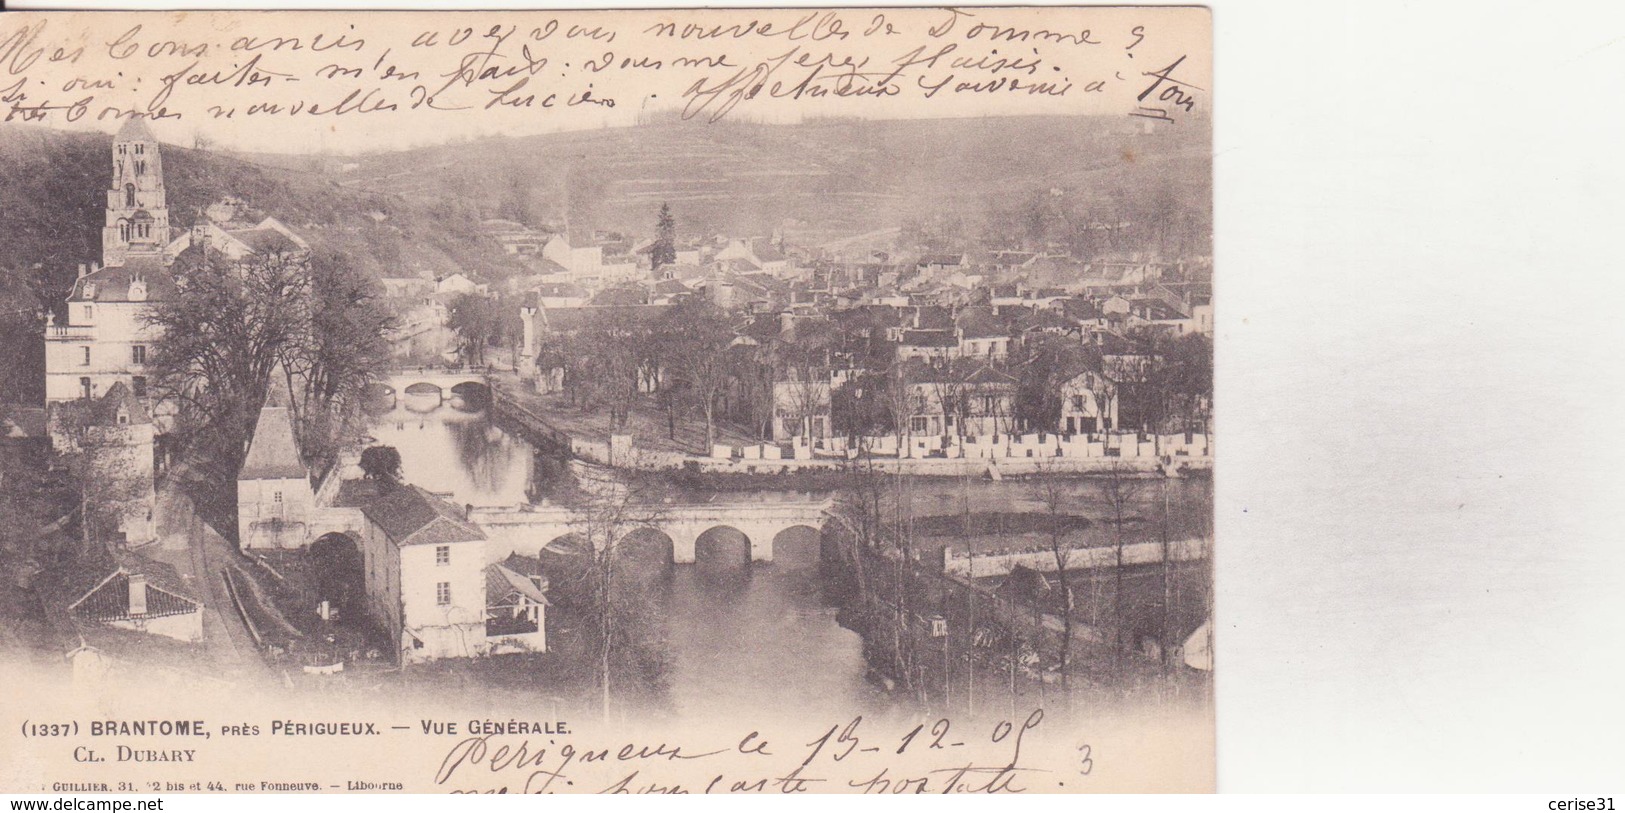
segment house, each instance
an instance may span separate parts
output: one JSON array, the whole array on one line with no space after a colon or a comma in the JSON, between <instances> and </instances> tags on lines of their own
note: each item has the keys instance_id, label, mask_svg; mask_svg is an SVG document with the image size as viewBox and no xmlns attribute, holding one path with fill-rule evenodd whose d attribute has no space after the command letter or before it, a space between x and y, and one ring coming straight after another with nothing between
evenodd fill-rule
<instances>
[{"instance_id":1,"label":"house","mask_svg":"<svg viewBox=\"0 0 1625 813\"><path fill-rule=\"evenodd\" d=\"M547 652L546 625L546 611L550 604L545 594L549 585L538 559L512 553L505 560L487 565L485 569L486 589L486 608L485 633L488 644L488 654L502 654L510 652Z\"/></svg>"},{"instance_id":2,"label":"house","mask_svg":"<svg viewBox=\"0 0 1625 813\"><path fill-rule=\"evenodd\" d=\"M594 276L603 263L603 248L564 234L554 236L544 244L542 251L543 257L566 269L573 278Z\"/></svg>"},{"instance_id":3,"label":"house","mask_svg":"<svg viewBox=\"0 0 1625 813\"><path fill-rule=\"evenodd\" d=\"M145 405L123 381L116 381L101 398L51 405L48 423L53 446L63 455L86 455L85 467L100 491L97 502L105 510L113 527L102 530L121 534L126 545L140 546L156 539L154 516L156 505L154 442L155 425Z\"/></svg>"},{"instance_id":4,"label":"house","mask_svg":"<svg viewBox=\"0 0 1625 813\"><path fill-rule=\"evenodd\" d=\"M277 255L299 256L309 252L310 245L293 230L272 217L266 217L253 226L229 228L231 222L221 223L207 219L202 220L168 246L168 255L177 258L191 250L193 254L208 254L237 264L250 258Z\"/></svg>"},{"instance_id":5,"label":"house","mask_svg":"<svg viewBox=\"0 0 1625 813\"><path fill-rule=\"evenodd\" d=\"M730 240L722 249L717 252L713 259L722 263L735 260L740 262L728 265L728 270L738 273L760 272L780 276L789 270L789 260L778 247L768 240L760 238Z\"/></svg>"},{"instance_id":6,"label":"house","mask_svg":"<svg viewBox=\"0 0 1625 813\"><path fill-rule=\"evenodd\" d=\"M1214 321L1213 306L1210 299L1202 299L1191 306L1191 313L1190 320L1192 332L1211 337L1214 331Z\"/></svg>"},{"instance_id":7,"label":"house","mask_svg":"<svg viewBox=\"0 0 1625 813\"><path fill-rule=\"evenodd\" d=\"M50 444L48 425L48 414L45 408L0 403L0 450L8 449L31 450L30 453L48 451Z\"/></svg>"},{"instance_id":8,"label":"house","mask_svg":"<svg viewBox=\"0 0 1625 813\"><path fill-rule=\"evenodd\" d=\"M1062 434L1089 433L1113 430L1117 427L1118 402L1115 385L1099 370L1079 370L1064 380L1060 394L1060 410L1056 430Z\"/></svg>"},{"instance_id":9,"label":"house","mask_svg":"<svg viewBox=\"0 0 1625 813\"><path fill-rule=\"evenodd\" d=\"M933 272L958 270L966 266L966 256L962 254L928 254L920 258L916 265L917 270Z\"/></svg>"},{"instance_id":10,"label":"house","mask_svg":"<svg viewBox=\"0 0 1625 813\"><path fill-rule=\"evenodd\" d=\"M102 397L114 383L123 382L140 397L146 397L148 386L146 366L148 353L159 334L147 319L157 304L174 295L175 287L167 265L153 255L135 255L124 258L123 265L110 267L82 266L67 299L65 324L58 324L53 314L49 316L45 337L46 395L48 403Z\"/></svg>"},{"instance_id":11,"label":"house","mask_svg":"<svg viewBox=\"0 0 1625 813\"><path fill-rule=\"evenodd\" d=\"M1008 357L1012 339L1010 325L995 309L984 306L973 306L962 309L955 319L959 356L990 361L1001 361Z\"/></svg>"},{"instance_id":12,"label":"house","mask_svg":"<svg viewBox=\"0 0 1625 813\"><path fill-rule=\"evenodd\" d=\"M465 518L462 511L438 496L416 486L401 484L361 507L365 522L360 536L369 615L390 637L400 663L405 664L449 657L473 657L489 652L486 631L487 589L484 533Z\"/></svg>"},{"instance_id":13,"label":"house","mask_svg":"<svg viewBox=\"0 0 1625 813\"><path fill-rule=\"evenodd\" d=\"M1018 382L1014 377L986 364L964 360L949 364L926 364L915 362L904 366L899 374L904 375L909 392L909 416L905 434L913 438L948 437L977 437L1007 434L1013 431L1015 423L1014 408Z\"/></svg>"},{"instance_id":14,"label":"house","mask_svg":"<svg viewBox=\"0 0 1625 813\"><path fill-rule=\"evenodd\" d=\"M241 549L303 547L310 539L310 525L314 509L314 497L307 470L300 455L287 403L286 391L277 373L273 373L270 394L260 412L248 452L237 479L238 509L238 541Z\"/></svg>"},{"instance_id":15,"label":"house","mask_svg":"<svg viewBox=\"0 0 1625 813\"><path fill-rule=\"evenodd\" d=\"M897 361L904 361L915 359L941 361L957 358L960 354L960 341L954 330L948 329L906 329L901 331L895 352Z\"/></svg>"},{"instance_id":16,"label":"house","mask_svg":"<svg viewBox=\"0 0 1625 813\"><path fill-rule=\"evenodd\" d=\"M774 409L770 432L772 441L783 441L795 438L821 439L831 436L831 383L827 376L819 376L809 371L803 371L804 375L794 375L774 383Z\"/></svg>"},{"instance_id":17,"label":"house","mask_svg":"<svg viewBox=\"0 0 1625 813\"><path fill-rule=\"evenodd\" d=\"M465 295L486 295L489 288L488 284L483 281L462 272L456 272L437 279L435 290L437 294Z\"/></svg>"},{"instance_id":18,"label":"house","mask_svg":"<svg viewBox=\"0 0 1625 813\"><path fill-rule=\"evenodd\" d=\"M420 300L429 296L435 292L436 281L425 277L384 275L379 281L386 298L393 300Z\"/></svg>"},{"instance_id":19,"label":"house","mask_svg":"<svg viewBox=\"0 0 1625 813\"><path fill-rule=\"evenodd\" d=\"M48 617L64 620L75 626L101 626L144 633L185 642L199 642L203 638L202 602L172 566L133 554L101 551L72 564L45 571L36 577L36 588Z\"/></svg>"},{"instance_id":20,"label":"house","mask_svg":"<svg viewBox=\"0 0 1625 813\"><path fill-rule=\"evenodd\" d=\"M540 254L547 240L549 235L512 220L494 218L485 220L481 224L482 231L499 244L506 254L516 256L530 256Z\"/></svg>"}]
</instances>

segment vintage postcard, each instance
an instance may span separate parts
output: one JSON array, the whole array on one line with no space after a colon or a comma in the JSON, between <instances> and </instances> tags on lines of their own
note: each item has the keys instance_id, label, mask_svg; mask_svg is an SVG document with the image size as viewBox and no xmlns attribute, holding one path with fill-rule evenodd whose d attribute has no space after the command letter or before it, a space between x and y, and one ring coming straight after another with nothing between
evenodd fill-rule
<instances>
[{"instance_id":1,"label":"vintage postcard","mask_svg":"<svg viewBox=\"0 0 1625 813\"><path fill-rule=\"evenodd\" d=\"M37 793L456 792L1042 793L1211 790L1214 782L1212 97L1210 13L1199 7L505 12L0 13L0 671L0 791Z\"/></svg>"}]
</instances>

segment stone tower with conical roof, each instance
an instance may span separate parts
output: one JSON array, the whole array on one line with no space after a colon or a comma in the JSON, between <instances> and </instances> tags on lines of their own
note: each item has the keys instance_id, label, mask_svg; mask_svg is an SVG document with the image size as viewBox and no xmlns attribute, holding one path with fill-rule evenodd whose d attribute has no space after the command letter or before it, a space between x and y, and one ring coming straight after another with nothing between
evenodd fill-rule
<instances>
[{"instance_id":1,"label":"stone tower with conical roof","mask_svg":"<svg viewBox=\"0 0 1625 813\"><path fill-rule=\"evenodd\" d=\"M158 142L140 116L127 119L115 137L112 148L114 169L108 197L103 238L103 265L121 267L130 256L151 256L161 258L170 241L170 226Z\"/></svg>"}]
</instances>

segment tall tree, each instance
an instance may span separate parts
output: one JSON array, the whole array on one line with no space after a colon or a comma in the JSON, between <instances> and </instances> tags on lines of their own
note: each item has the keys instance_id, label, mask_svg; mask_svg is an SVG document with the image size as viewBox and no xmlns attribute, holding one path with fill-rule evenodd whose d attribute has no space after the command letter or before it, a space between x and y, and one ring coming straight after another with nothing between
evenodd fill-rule
<instances>
[{"instance_id":1,"label":"tall tree","mask_svg":"<svg viewBox=\"0 0 1625 813\"><path fill-rule=\"evenodd\" d=\"M675 219L670 209L669 203L663 203L658 216L655 241L651 249L651 270L657 272L662 266L674 264L676 260L676 230Z\"/></svg>"},{"instance_id":2,"label":"tall tree","mask_svg":"<svg viewBox=\"0 0 1625 813\"><path fill-rule=\"evenodd\" d=\"M1065 482L1051 460L1040 463L1040 476L1036 481L1038 499L1045 513L1047 547L1054 561L1061 600L1062 630L1058 654L1061 688L1066 703L1071 701L1069 670L1073 635L1074 601L1071 568L1073 547L1067 536L1073 519L1066 509L1076 499L1065 490Z\"/></svg>"},{"instance_id":3,"label":"tall tree","mask_svg":"<svg viewBox=\"0 0 1625 813\"><path fill-rule=\"evenodd\" d=\"M603 717L609 720L618 689L624 691L636 679L659 682L664 669L661 622L655 609L651 584L640 579L626 566L632 535L642 529L659 530L663 521L662 505L647 492L647 481L614 480L584 484L582 496L574 502L570 527L577 567L567 589L585 617L593 620L583 631L596 655L595 674Z\"/></svg>"},{"instance_id":4,"label":"tall tree","mask_svg":"<svg viewBox=\"0 0 1625 813\"><path fill-rule=\"evenodd\" d=\"M367 479L383 482L398 482L402 477L402 459L398 449L392 446L382 445L375 445L364 449L360 456L359 465Z\"/></svg>"},{"instance_id":5,"label":"tall tree","mask_svg":"<svg viewBox=\"0 0 1625 813\"><path fill-rule=\"evenodd\" d=\"M716 411L719 398L727 387L733 371L730 361L730 349L735 335L728 322L727 314L710 302L700 298L691 298L683 301L666 314L664 333L673 339L666 349L672 373L684 382L685 389L705 419L705 452L709 453L716 441Z\"/></svg>"},{"instance_id":6,"label":"tall tree","mask_svg":"<svg viewBox=\"0 0 1625 813\"><path fill-rule=\"evenodd\" d=\"M386 335L397 324L373 282L344 255L325 251L312 258L310 332L287 360L288 383L295 394L295 412L302 450L309 461L329 463L344 445L360 435L363 402L367 391L389 364L390 348Z\"/></svg>"},{"instance_id":7,"label":"tall tree","mask_svg":"<svg viewBox=\"0 0 1625 813\"><path fill-rule=\"evenodd\" d=\"M456 296L451 302L448 309L448 326L462 338L462 355L465 362L471 364L483 364L485 360L485 347L497 333L498 319L493 302L489 297L475 293L463 293Z\"/></svg>"},{"instance_id":8,"label":"tall tree","mask_svg":"<svg viewBox=\"0 0 1625 813\"><path fill-rule=\"evenodd\" d=\"M304 251L250 256L236 263L211 259L177 273L178 293L156 306L147 319L160 335L148 356L148 366L159 401L176 409L176 426L195 460L216 483L234 481L245 457L273 369L302 349L310 332L310 267Z\"/></svg>"}]
</instances>

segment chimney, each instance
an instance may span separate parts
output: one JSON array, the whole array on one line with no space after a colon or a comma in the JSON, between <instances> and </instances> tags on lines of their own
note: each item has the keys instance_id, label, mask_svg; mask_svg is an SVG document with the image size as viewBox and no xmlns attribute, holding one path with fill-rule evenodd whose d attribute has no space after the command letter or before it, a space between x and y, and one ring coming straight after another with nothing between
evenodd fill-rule
<instances>
[{"instance_id":1,"label":"chimney","mask_svg":"<svg viewBox=\"0 0 1625 813\"><path fill-rule=\"evenodd\" d=\"M145 616L147 612L147 582L145 574L131 573L128 576L129 600L129 614L133 617Z\"/></svg>"},{"instance_id":2,"label":"chimney","mask_svg":"<svg viewBox=\"0 0 1625 813\"><path fill-rule=\"evenodd\" d=\"M90 265L90 273L97 273L100 269L100 265L99 261L92 261Z\"/></svg>"},{"instance_id":3,"label":"chimney","mask_svg":"<svg viewBox=\"0 0 1625 813\"><path fill-rule=\"evenodd\" d=\"M87 266L83 263L79 263L77 269L78 277L82 278L87 275Z\"/></svg>"}]
</instances>

